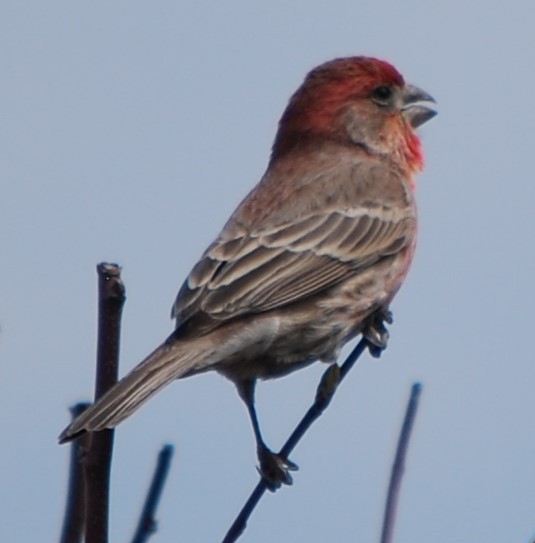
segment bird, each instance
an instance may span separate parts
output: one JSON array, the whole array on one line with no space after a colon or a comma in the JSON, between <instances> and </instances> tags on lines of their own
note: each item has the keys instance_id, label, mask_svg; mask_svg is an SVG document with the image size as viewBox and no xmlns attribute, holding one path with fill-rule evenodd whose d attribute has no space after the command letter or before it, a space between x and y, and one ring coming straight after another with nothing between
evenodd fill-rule
<instances>
[{"instance_id":1,"label":"bird","mask_svg":"<svg viewBox=\"0 0 535 543\"><path fill-rule=\"evenodd\" d=\"M265 174L235 210L213 243L205 250L181 287L171 310L177 325L168 338L91 406L68 425L58 438L61 444L85 434L117 426L163 388L177 379L213 370L232 380L247 408L256 440L259 471L271 490L293 482L289 472L298 468L292 461L273 452L264 441L254 403L256 380L280 377L318 361L334 363L344 345L361 334L368 340L370 348L385 349L388 334L383 322L388 321L390 304L407 275L414 253L417 235L417 213L415 197L415 176L423 169L422 143L415 130L436 115L433 96L406 81L391 63L365 55L332 59L312 69L290 99L280 119Z\"/></svg>"}]
</instances>

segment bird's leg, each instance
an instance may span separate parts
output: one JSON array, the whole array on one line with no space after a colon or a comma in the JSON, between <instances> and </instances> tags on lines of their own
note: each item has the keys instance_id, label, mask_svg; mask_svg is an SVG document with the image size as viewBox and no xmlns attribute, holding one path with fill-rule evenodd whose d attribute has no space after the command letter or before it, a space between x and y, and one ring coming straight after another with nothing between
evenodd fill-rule
<instances>
[{"instance_id":1,"label":"bird's leg","mask_svg":"<svg viewBox=\"0 0 535 543\"><path fill-rule=\"evenodd\" d=\"M366 321L362 330L362 334L366 339L368 343L368 347L370 354L374 357L378 358L386 348L388 343L389 334L385 324L393 324L393 316L390 310L384 308L380 308L370 315Z\"/></svg>"},{"instance_id":2,"label":"bird's leg","mask_svg":"<svg viewBox=\"0 0 535 543\"><path fill-rule=\"evenodd\" d=\"M289 471L294 471L298 469L297 465L270 450L265 443L262 436L255 407L255 402L254 397L256 380L240 380L236 384L240 397L242 398L247 407L254 433L257 447L257 456L260 464L258 471L265 481L269 490L274 491L279 488L282 484L291 485L293 481Z\"/></svg>"}]
</instances>

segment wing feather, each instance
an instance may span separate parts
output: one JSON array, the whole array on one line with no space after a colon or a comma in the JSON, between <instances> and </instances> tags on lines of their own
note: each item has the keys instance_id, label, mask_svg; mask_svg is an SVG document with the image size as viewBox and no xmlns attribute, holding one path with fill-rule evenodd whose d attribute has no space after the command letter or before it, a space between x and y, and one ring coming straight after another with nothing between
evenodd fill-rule
<instances>
[{"instance_id":1,"label":"wing feather","mask_svg":"<svg viewBox=\"0 0 535 543\"><path fill-rule=\"evenodd\" d=\"M374 210L363 208L357 211L317 213L293 223L279 225L268 232L241 232L235 239L218 239L208 250L193 270L178 295L173 312L180 325L197 313L201 312L216 320L235 318L248 313L252 314L270 310L303 300L342 281L382 258L399 251L411 241L415 218L401 214L386 213L381 216Z\"/></svg>"}]
</instances>

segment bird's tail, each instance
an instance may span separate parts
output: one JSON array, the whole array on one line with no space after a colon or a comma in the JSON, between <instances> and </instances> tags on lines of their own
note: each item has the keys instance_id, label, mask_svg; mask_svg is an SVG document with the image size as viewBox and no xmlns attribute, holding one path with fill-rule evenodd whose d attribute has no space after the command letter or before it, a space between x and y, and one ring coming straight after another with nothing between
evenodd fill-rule
<instances>
[{"instance_id":1,"label":"bird's tail","mask_svg":"<svg viewBox=\"0 0 535 543\"><path fill-rule=\"evenodd\" d=\"M74 420L59 436L59 442L64 443L74 439L86 432L102 430L106 428L113 428L130 415L158 391L173 381L196 369L202 361L202 367L209 367L213 361L209 360L214 357L214 347L205 337L198 340L182 342L167 342L162 344L90 407Z\"/></svg>"}]
</instances>

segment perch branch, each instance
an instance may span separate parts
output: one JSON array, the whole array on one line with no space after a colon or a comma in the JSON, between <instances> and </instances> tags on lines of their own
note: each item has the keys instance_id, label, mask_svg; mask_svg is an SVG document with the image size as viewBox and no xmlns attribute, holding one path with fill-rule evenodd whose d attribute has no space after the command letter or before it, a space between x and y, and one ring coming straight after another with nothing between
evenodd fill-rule
<instances>
[{"instance_id":1,"label":"perch branch","mask_svg":"<svg viewBox=\"0 0 535 543\"><path fill-rule=\"evenodd\" d=\"M317 390L315 401L298 424L283 446L279 453L281 457L287 458L292 451L311 426L321 415L330 402L338 386L368 346L367 338L362 338L347 358L341 367L335 364L329 367L323 375ZM260 480L225 536L222 543L235 543L245 529L249 518L267 489L264 479Z\"/></svg>"}]
</instances>

